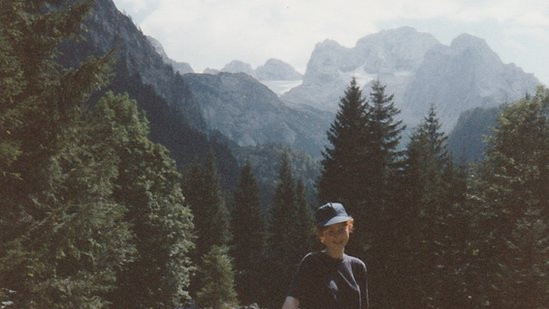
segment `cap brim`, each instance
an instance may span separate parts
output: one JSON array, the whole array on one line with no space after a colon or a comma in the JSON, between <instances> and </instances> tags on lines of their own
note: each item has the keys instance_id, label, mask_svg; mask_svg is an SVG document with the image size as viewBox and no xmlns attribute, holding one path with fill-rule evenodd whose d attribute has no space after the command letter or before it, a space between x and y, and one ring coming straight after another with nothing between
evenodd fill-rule
<instances>
[{"instance_id":1,"label":"cap brim","mask_svg":"<svg viewBox=\"0 0 549 309\"><path fill-rule=\"evenodd\" d=\"M348 221L352 219L352 217L348 216L337 216L325 221L321 222L316 226L321 227L323 227L339 223Z\"/></svg>"}]
</instances>

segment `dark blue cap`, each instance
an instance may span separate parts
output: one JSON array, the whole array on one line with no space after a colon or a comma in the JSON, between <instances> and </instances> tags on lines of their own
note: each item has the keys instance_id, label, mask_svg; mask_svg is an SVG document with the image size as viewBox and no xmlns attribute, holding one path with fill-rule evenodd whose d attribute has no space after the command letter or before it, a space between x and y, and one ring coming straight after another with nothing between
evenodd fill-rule
<instances>
[{"instance_id":1,"label":"dark blue cap","mask_svg":"<svg viewBox=\"0 0 549 309\"><path fill-rule=\"evenodd\" d=\"M353 219L347 213L345 209L342 204L338 203L328 203L321 206L316 210L315 215L316 223L317 227L322 227L339 223L347 221Z\"/></svg>"}]
</instances>

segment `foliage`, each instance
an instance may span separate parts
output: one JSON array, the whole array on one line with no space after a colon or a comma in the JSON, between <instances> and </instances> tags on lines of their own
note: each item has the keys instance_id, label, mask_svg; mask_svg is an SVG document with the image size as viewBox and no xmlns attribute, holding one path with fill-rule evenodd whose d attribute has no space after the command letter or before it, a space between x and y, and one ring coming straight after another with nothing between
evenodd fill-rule
<instances>
[{"instance_id":1,"label":"foliage","mask_svg":"<svg viewBox=\"0 0 549 309\"><path fill-rule=\"evenodd\" d=\"M406 150L406 158L399 190L403 196L395 201L395 211L392 215L398 223L393 226L396 233L394 255L405 252L405 258L393 259L395 268L402 274L409 278L401 283L396 293L401 304L411 304L415 307L437 307L446 308L463 306L463 289L460 269L465 261L463 256L466 226L463 220L462 200L465 192L464 181L459 172L454 167L446 149L446 136L440 131L441 126L432 106L423 121L413 132Z\"/></svg>"},{"instance_id":2,"label":"foliage","mask_svg":"<svg viewBox=\"0 0 549 309\"><path fill-rule=\"evenodd\" d=\"M111 296L116 307L137 307L172 308L181 304L189 297L187 293L191 268L188 252L193 248L193 226L190 208L185 204L180 185L180 176L176 169L175 164L164 147L153 143L148 138L148 123L143 113L138 111L136 103L125 96L116 96L108 92L90 112L87 120L93 127L99 145L104 144L106 148L114 150L112 155L119 161L113 196L116 202L126 206L128 210L124 220L130 223L137 250L137 259L117 273L118 281L117 287Z\"/></svg>"},{"instance_id":3,"label":"foliage","mask_svg":"<svg viewBox=\"0 0 549 309\"><path fill-rule=\"evenodd\" d=\"M298 186L294 178L287 154L282 154L281 160L278 183L270 211L269 234L269 239L268 244L269 248L268 257L269 264L268 269L268 279L271 283L276 282L276 285L272 286L268 301L269 305L274 307L279 306L285 295L286 289L290 282L299 262L303 256L303 252L308 252L311 248L311 244L307 241L312 232L310 229L311 223L311 218L306 210L307 204L303 203L305 199L302 184Z\"/></svg>"},{"instance_id":4,"label":"foliage","mask_svg":"<svg viewBox=\"0 0 549 309\"><path fill-rule=\"evenodd\" d=\"M0 292L10 291L7 296L4 292L1 301L22 308L101 308L109 304L104 296L115 284L115 270L132 260L134 250L128 226L122 219L126 208L111 199L118 161L112 155L111 149L96 146L94 133L81 118L81 106L87 102L91 93L106 82L106 70L110 57L92 58L72 69L64 69L56 65L57 45L76 31L93 2L86 1L67 8L48 11L50 1L33 2L25 1L3 1L0 5L1 19L0 50L2 61L1 77L2 105L0 155L2 172L0 198L3 210L0 216Z\"/></svg>"},{"instance_id":5,"label":"foliage","mask_svg":"<svg viewBox=\"0 0 549 309\"><path fill-rule=\"evenodd\" d=\"M493 136L488 140L487 155L475 173L471 183L472 189L468 199L474 219L475 236L472 241L470 250L476 254L469 271L472 276L483 276L486 280L477 284L472 296L476 305L503 308L514 308L525 306L529 308L543 308L547 303L547 276L549 272L546 228L548 223L549 188L549 128L547 118L549 114L549 91L541 86L534 97L527 98L506 107L503 111Z\"/></svg>"},{"instance_id":6,"label":"foliage","mask_svg":"<svg viewBox=\"0 0 549 309\"><path fill-rule=\"evenodd\" d=\"M232 234L230 230L230 217L221 191L214 157L212 152L209 153L207 165L203 166L197 164L193 166L184 183L184 189L185 195L194 215L197 236L196 241L196 250L194 254L194 262L197 267L198 274L203 274L193 278L191 282L191 295L205 302L200 305L211 304L212 300L217 307L225 303L230 304L234 302L234 274L232 262L228 255L227 249L232 238ZM221 286L229 290L216 292L215 288Z\"/></svg>"},{"instance_id":7,"label":"foliage","mask_svg":"<svg viewBox=\"0 0 549 309\"><path fill-rule=\"evenodd\" d=\"M203 256L199 273L204 283L198 292L196 298L199 304L204 307L209 307L215 309L228 309L236 307L236 294L234 290L234 275L231 260L228 254L226 247L214 245L207 254Z\"/></svg>"},{"instance_id":8,"label":"foliage","mask_svg":"<svg viewBox=\"0 0 549 309\"><path fill-rule=\"evenodd\" d=\"M259 198L259 193L250 163L248 161L242 169L239 186L234 195L231 217L232 218L233 246L230 254L234 257L236 285L240 302L243 304L248 304L261 301L265 299L264 287L266 283L263 274L260 270L266 257L267 243L267 223L262 213Z\"/></svg>"}]
</instances>

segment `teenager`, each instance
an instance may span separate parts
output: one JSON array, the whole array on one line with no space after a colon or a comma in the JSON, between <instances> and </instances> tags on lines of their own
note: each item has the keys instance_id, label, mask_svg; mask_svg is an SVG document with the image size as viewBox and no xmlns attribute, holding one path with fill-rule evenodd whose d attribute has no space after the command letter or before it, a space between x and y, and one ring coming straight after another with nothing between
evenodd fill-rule
<instances>
[{"instance_id":1,"label":"teenager","mask_svg":"<svg viewBox=\"0 0 549 309\"><path fill-rule=\"evenodd\" d=\"M327 203L316 210L315 215L318 239L324 246L323 250L309 253L302 260L294 277L283 305L282 309L365 309L369 308L366 265L360 259L348 255L344 252L353 228L353 218L349 216L342 204L338 203Z\"/></svg>"}]
</instances>

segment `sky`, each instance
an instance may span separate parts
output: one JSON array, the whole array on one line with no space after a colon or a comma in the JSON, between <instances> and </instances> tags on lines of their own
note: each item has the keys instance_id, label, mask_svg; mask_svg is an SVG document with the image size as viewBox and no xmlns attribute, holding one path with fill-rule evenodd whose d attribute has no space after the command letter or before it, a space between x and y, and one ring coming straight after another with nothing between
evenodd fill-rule
<instances>
[{"instance_id":1,"label":"sky","mask_svg":"<svg viewBox=\"0 0 549 309\"><path fill-rule=\"evenodd\" d=\"M549 0L232 0L113 0L120 10L130 16L135 24L146 34L160 41L169 57L177 61L190 63L195 72L201 72L206 68L220 69L232 60L241 60L256 68L270 58L277 58L290 64L303 74L311 54L316 44L327 39L334 40L345 47L353 47L360 38L382 30L410 26L421 32L430 33L443 44L449 45L454 38L464 32L484 39L505 63L514 63L528 73L533 73L544 85L549 85Z\"/></svg>"}]
</instances>

